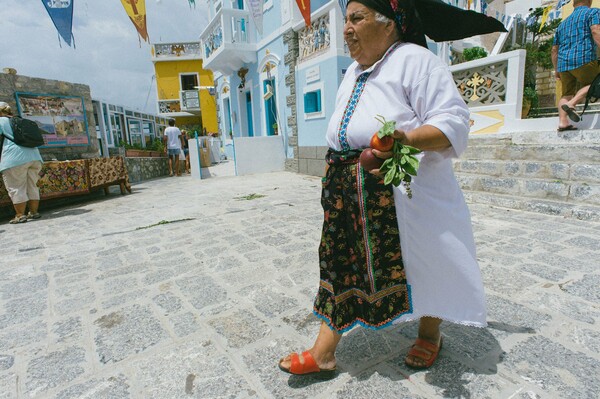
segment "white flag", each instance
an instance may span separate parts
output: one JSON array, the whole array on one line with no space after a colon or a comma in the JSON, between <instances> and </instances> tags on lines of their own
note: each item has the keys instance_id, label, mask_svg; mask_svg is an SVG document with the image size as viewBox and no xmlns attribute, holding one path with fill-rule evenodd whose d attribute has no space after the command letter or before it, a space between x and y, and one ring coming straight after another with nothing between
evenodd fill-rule
<instances>
[{"instance_id":1,"label":"white flag","mask_svg":"<svg viewBox=\"0 0 600 399\"><path fill-rule=\"evenodd\" d=\"M263 28L262 24L263 18L263 0L246 0L246 3L250 10L255 25L258 32L262 35Z\"/></svg>"}]
</instances>

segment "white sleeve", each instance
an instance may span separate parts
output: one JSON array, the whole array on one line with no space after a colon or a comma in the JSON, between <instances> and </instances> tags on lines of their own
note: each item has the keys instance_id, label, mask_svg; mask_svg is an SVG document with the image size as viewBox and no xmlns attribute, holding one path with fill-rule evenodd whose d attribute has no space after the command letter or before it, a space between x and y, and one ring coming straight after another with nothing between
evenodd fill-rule
<instances>
[{"instance_id":1,"label":"white sleeve","mask_svg":"<svg viewBox=\"0 0 600 399\"><path fill-rule=\"evenodd\" d=\"M451 143L452 147L440 153L446 157L458 157L466 149L470 127L470 116L469 109L460 95L456 87L450 71L444 66L434 68L425 78L419 81L408 94L410 102L414 111L423 124L431 125L441 130Z\"/></svg>"}]
</instances>

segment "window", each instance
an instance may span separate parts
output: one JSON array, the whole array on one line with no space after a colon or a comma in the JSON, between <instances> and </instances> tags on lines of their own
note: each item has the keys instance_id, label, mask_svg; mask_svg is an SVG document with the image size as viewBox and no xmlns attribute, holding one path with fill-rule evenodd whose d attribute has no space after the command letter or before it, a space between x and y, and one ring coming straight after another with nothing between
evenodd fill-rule
<instances>
[{"instance_id":1,"label":"window","mask_svg":"<svg viewBox=\"0 0 600 399\"><path fill-rule=\"evenodd\" d=\"M304 101L304 119L313 119L326 117L325 116L323 98L324 88L323 83L319 83L307 85L304 89L303 95Z\"/></svg>"},{"instance_id":2,"label":"window","mask_svg":"<svg viewBox=\"0 0 600 399\"><path fill-rule=\"evenodd\" d=\"M198 78L197 74L181 74L180 76L181 86L181 90L197 90L198 82Z\"/></svg>"},{"instance_id":3,"label":"window","mask_svg":"<svg viewBox=\"0 0 600 399\"><path fill-rule=\"evenodd\" d=\"M309 92L304 94L304 109L306 114L318 112L321 112L321 89Z\"/></svg>"}]
</instances>

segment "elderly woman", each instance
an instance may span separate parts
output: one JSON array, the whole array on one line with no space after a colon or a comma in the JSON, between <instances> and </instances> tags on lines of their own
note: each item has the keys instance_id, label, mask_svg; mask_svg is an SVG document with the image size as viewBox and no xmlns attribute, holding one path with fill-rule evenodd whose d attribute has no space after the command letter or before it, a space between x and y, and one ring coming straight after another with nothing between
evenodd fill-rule
<instances>
[{"instance_id":1,"label":"elderly woman","mask_svg":"<svg viewBox=\"0 0 600 399\"><path fill-rule=\"evenodd\" d=\"M38 209L40 197L37 183L42 165L42 159L39 150L35 148L22 147L13 142L13 132L10 123L10 118L12 114L10 106L4 102L0 102L0 134L3 138L0 161L0 172L5 186L13 204L16 215L10 222L12 224L23 223L33 219L38 219L40 216ZM29 211L26 215L27 207Z\"/></svg>"},{"instance_id":2,"label":"elderly woman","mask_svg":"<svg viewBox=\"0 0 600 399\"><path fill-rule=\"evenodd\" d=\"M423 44L423 34L412 1L392 0L350 0L347 5L344 32L345 39L354 62L348 69L338 91L335 110L328 126L326 137L330 149L327 155L328 169L323 179L322 202L325 216L320 247L320 283L313 311L323 322L313 347L301 354L294 353L280 360L279 368L293 374L318 374L323 377L334 375L336 366L335 351L343 333L358 325L378 330L398 322L419 321L418 337L405 358L406 365L419 369L432 366L443 344L439 326L442 320L463 325L486 327L485 297L476 256L469 211L452 170L452 158L459 156L466 148L469 129L469 111L459 94L447 66L425 48L414 43ZM418 175L411 182L412 198L407 197L405 186L384 185L380 174L367 174L357 161L360 151L368 146L372 136L381 126L375 118L378 114L397 122L394 139L422 150ZM390 158L391 152L373 152L381 158Z\"/></svg>"}]
</instances>

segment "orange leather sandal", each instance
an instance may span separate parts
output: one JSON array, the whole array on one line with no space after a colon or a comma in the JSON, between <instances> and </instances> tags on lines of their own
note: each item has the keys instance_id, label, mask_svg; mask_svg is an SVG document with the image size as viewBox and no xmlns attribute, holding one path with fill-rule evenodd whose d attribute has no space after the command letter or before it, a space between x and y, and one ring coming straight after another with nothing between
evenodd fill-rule
<instances>
[{"instance_id":1,"label":"orange leather sandal","mask_svg":"<svg viewBox=\"0 0 600 399\"><path fill-rule=\"evenodd\" d=\"M331 378L335 375L336 369L335 367L331 369L320 369L309 351L302 352L304 363L301 363L298 353L291 353L291 364L289 368L284 368L281 364L284 359L281 359L279 363L279 368L285 372L296 375L308 375L317 376L321 378Z\"/></svg>"},{"instance_id":2,"label":"orange leather sandal","mask_svg":"<svg viewBox=\"0 0 600 399\"><path fill-rule=\"evenodd\" d=\"M426 363L423 365L415 365L411 364L405 360L405 364L409 367L416 369L426 369L432 366L436 359L442 347L442 339L441 335L438 346L420 338L417 338L414 345L411 348L407 355L424 361ZM425 349L427 352L420 350L420 348Z\"/></svg>"}]
</instances>

